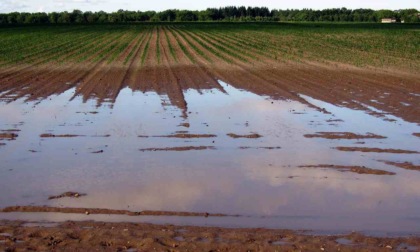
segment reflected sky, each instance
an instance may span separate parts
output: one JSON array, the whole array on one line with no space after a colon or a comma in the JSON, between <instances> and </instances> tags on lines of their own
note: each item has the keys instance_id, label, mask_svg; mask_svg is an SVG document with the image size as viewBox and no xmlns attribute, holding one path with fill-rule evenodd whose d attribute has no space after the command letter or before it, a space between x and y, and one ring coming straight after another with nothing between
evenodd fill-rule
<instances>
[{"instance_id":1,"label":"reflected sky","mask_svg":"<svg viewBox=\"0 0 420 252\"><path fill-rule=\"evenodd\" d=\"M19 129L18 136L14 141L0 141L7 145L0 146L0 207L16 205L47 205L67 207L95 207L137 211L146 210L190 211L271 217L282 216L302 216L343 221L343 226L351 227L353 219L365 220L372 216L401 225L409 218L420 223L420 172L406 170L384 164L381 160L419 164L420 154L404 154L345 152L332 149L337 146L348 146L389 148L420 151L420 139L411 134L420 131L419 126L396 118L390 122L363 112L336 106L301 95L308 102L331 113L327 114L297 101L272 99L235 88L228 84L220 82L226 93L213 89L199 92L193 89L185 90L184 94L188 105L187 118L179 108L167 104L168 97L151 92L142 93L126 88L121 91L114 104L103 104L99 108L94 100L83 101L80 96L73 99L74 89L41 101L25 102L21 99L0 106L0 130ZM394 176L365 175L320 168L299 168L299 166L316 164L354 165L395 172ZM335 139L305 138L303 134L312 134L321 131L350 132L361 134L369 132L388 137L384 139L339 140ZM174 147L181 146L214 146L215 149L196 151L159 151L143 152L139 149ZM177 130L194 134L216 134L216 138L166 138L152 136L174 134ZM78 199L66 198L49 201L48 196L60 194L67 191L76 191L89 194ZM242 135L257 133L264 137L254 139L228 137L228 132ZM72 138L41 138L43 133L80 135ZM259 147L282 147L273 149L264 149ZM189 127L179 126L188 122Z\"/></svg>"}]
</instances>

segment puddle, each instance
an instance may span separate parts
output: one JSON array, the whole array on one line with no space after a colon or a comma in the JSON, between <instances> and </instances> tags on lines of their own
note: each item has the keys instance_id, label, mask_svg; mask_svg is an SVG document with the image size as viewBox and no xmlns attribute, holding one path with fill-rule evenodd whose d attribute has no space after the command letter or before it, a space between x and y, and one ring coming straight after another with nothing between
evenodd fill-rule
<instances>
[{"instance_id":1,"label":"puddle","mask_svg":"<svg viewBox=\"0 0 420 252\"><path fill-rule=\"evenodd\" d=\"M233 87L220 81L223 91L217 89L199 90L188 89L183 92L187 106L173 106L174 98L153 92L134 92L129 88L122 89L114 103L104 101L100 107L97 100L74 96L75 89L38 101L25 103L22 99L0 105L0 129L10 129L17 124L19 136L15 140L6 142L0 149L0 207L15 205L42 205L68 207L122 209L133 211L181 211L235 214L252 217L250 222L257 227L297 228L310 226L314 229L337 225L339 230L354 230L395 231L420 231L420 192L417 188L420 181L420 172L402 169L379 161L419 163L419 154L338 151L336 147L358 147L354 136L348 139L308 138L304 136L321 132L344 132L364 136L384 136L363 138L363 147L419 151L419 138L410 134L420 131L419 125L386 115L393 123L363 112L333 105L301 95L303 99L314 106L291 100L276 100ZM303 165L314 166L324 164L349 167L364 167L396 174L392 177L340 172L336 169L298 168ZM65 197L49 200L50 195L58 195L76 190L87 194L77 199ZM223 223L207 219L199 223ZM299 219L299 225L289 221ZM238 226L237 221L231 221L232 226ZM380 223L393 223L385 226Z\"/></svg>"},{"instance_id":2,"label":"puddle","mask_svg":"<svg viewBox=\"0 0 420 252\"><path fill-rule=\"evenodd\" d=\"M271 242L271 245L280 246L288 245L291 243L289 242L285 239L281 239L283 240L275 241Z\"/></svg>"},{"instance_id":3,"label":"puddle","mask_svg":"<svg viewBox=\"0 0 420 252\"><path fill-rule=\"evenodd\" d=\"M58 225L58 223L52 222L28 222L21 225L24 227L57 227Z\"/></svg>"},{"instance_id":4,"label":"puddle","mask_svg":"<svg viewBox=\"0 0 420 252\"><path fill-rule=\"evenodd\" d=\"M335 240L338 244L344 245L348 246L353 245L355 244L350 240L346 238L339 238Z\"/></svg>"},{"instance_id":5,"label":"puddle","mask_svg":"<svg viewBox=\"0 0 420 252\"><path fill-rule=\"evenodd\" d=\"M396 249L396 251L411 251L409 252L419 251L419 247L415 246L411 246L411 245L405 243L401 243Z\"/></svg>"},{"instance_id":6,"label":"puddle","mask_svg":"<svg viewBox=\"0 0 420 252\"><path fill-rule=\"evenodd\" d=\"M184 237L180 236L176 236L178 237L174 237L174 240L179 241L185 241Z\"/></svg>"}]
</instances>

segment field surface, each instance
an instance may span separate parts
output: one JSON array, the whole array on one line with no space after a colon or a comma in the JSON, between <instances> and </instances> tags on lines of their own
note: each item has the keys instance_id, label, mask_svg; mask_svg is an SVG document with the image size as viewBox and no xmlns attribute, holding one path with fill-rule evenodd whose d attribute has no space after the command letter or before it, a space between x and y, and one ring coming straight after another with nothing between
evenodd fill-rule
<instances>
[{"instance_id":1,"label":"field surface","mask_svg":"<svg viewBox=\"0 0 420 252\"><path fill-rule=\"evenodd\" d=\"M420 25L389 24L209 23L162 23L152 24L0 27L0 196L0 249L72 250L76 243L87 249L146 251L153 249L177 251L192 250L327 250L419 250L420 227ZM128 231L116 238L110 227ZM137 241L129 245L121 243L128 239Z\"/></svg>"}]
</instances>

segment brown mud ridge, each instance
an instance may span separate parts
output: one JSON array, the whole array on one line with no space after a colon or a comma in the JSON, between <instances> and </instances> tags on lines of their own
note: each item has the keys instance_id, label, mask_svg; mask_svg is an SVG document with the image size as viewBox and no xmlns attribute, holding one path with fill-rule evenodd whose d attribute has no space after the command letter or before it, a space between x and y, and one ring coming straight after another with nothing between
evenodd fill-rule
<instances>
[{"instance_id":1,"label":"brown mud ridge","mask_svg":"<svg viewBox=\"0 0 420 252\"><path fill-rule=\"evenodd\" d=\"M66 197L73 198L78 198L84 196L88 195L87 194L74 192L66 192L64 193L59 195L53 196L51 196L48 198L49 200L62 198Z\"/></svg>"},{"instance_id":2,"label":"brown mud ridge","mask_svg":"<svg viewBox=\"0 0 420 252\"><path fill-rule=\"evenodd\" d=\"M236 138L234 139L239 138L260 138L263 136L257 133L253 133L248 135L240 135L232 133L229 133L226 135L232 138Z\"/></svg>"},{"instance_id":3,"label":"brown mud ridge","mask_svg":"<svg viewBox=\"0 0 420 252\"><path fill-rule=\"evenodd\" d=\"M100 208L62 208L58 207L38 206L14 206L1 209L0 208L0 212L39 212L71 213L76 214L105 214L120 215L137 216L141 215L148 216L191 216L191 217L195 216L212 217L221 217L225 216L238 217L238 215L230 215L215 213L207 213L193 212L161 211L143 210L145 211L136 212L125 210L102 209Z\"/></svg>"},{"instance_id":4,"label":"brown mud ridge","mask_svg":"<svg viewBox=\"0 0 420 252\"><path fill-rule=\"evenodd\" d=\"M383 175L395 175L395 173L382 170L375 169L369 168L362 166L345 166L337 165L322 164L318 165L303 165L298 167L301 168L321 168L336 169L342 172L351 172L359 174Z\"/></svg>"},{"instance_id":5,"label":"brown mud ridge","mask_svg":"<svg viewBox=\"0 0 420 252\"><path fill-rule=\"evenodd\" d=\"M152 137L172 138L212 138L217 137L217 135L211 134L196 134L180 133L176 133L178 134L165 135L159 136L161 135L155 136Z\"/></svg>"},{"instance_id":6,"label":"brown mud ridge","mask_svg":"<svg viewBox=\"0 0 420 252\"><path fill-rule=\"evenodd\" d=\"M357 134L349 132L316 132L316 134L305 134L304 137L309 138L316 138L335 139L382 139L386 138L386 137L378 135L371 133L366 133L365 135Z\"/></svg>"},{"instance_id":7,"label":"brown mud ridge","mask_svg":"<svg viewBox=\"0 0 420 252\"><path fill-rule=\"evenodd\" d=\"M47 133L39 135L41 136L39 137L43 138L67 138L82 137L86 137L86 135L67 134L56 134ZM93 135L89 137L108 137L112 136L108 134L106 135Z\"/></svg>"},{"instance_id":8,"label":"brown mud ridge","mask_svg":"<svg viewBox=\"0 0 420 252\"><path fill-rule=\"evenodd\" d=\"M273 229L241 229L210 227L176 226L172 225L158 225L142 223L112 223L87 221L83 222L76 222L70 221L59 223L28 223L20 221L0 221L0 250L9 251L138 251L275 251L359 251L363 252L372 251L417 251L420 247L420 237L371 237L356 233L344 235L312 235L289 230Z\"/></svg>"},{"instance_id":9,"label":"brown mud ridge","mask_svg":"<svg viewBox=\"0 0 420 252\"><path fill-rule=\"evenodd\" d=\"M420 171L420 165L416 165L410 162L396 162L380 160L380 161L385 163L386 164L395 166L401 168L409 170L413 170Z\"/></svg>"},{"instance_id":10,"label":"brown mud ridge","mask_svg":"<svg viewBox=\"0 0 420 252\"><path fill-rule=\"evenodd\" d=\"M12 133L0 133L0 140L15 140L18 136L18 134Z\"/></svg>"},{"instance_id":11,"label":"brown mud ridge","mask_svg":"<svg viewBox=\"0 0 420 252\"><path fill-rule=\"evenodd\" d=\"M413 133L412 135L417 136L415 137L420 137L420 133Z\"/></svg>"},{"instance_id":12,"label":"brown mud ridge","mask_svg":"<svg viewBox=\"0 0 420 252\"><path fill-rule=\"evenodd\" d=\"M420 154L420 152L408 150L396 149L384 149L378 148L358 147L346 147L340 146L338 147L334 147L334 149L336 149L340 151L359 152L367 152L386 153L406 154Z\"/></svg>"},{"instance_id":13,"label":"brown mud ridge","mask_svg":"<svg viewBox=\"0 0 420 252\"><path fill-rule=\"evenodd\" d=\"M84 137L84 135L67 134L57 134L59 135L47 133L45 134L41 134L40 137L43 138L67 138L80 137Z\"/></svg>"},{"instance_id":14,"label":"brown mud ridge","mask_svg":"<svg viewBox=\"0 0 420 252\"><path fill-rule=\"evenodd\" d=\"M148 151L182 151L201 150L213 150L216 148L213 146L183 146L179 147L175 147L157 148L152 148L138 149L143 152Z\"/></svg>"},{"instance_id":15,"label":"brown mud ridge","mask_svg":"<svg viewBox=\"0 0 420 252\"><path fill-rule=\"evenodd\" d=\"M246 146L242 146L238 148L241 149L264 149L271 150L280 149L282 148L277 146L275 147L254 147Z\"/></svg>"}]
</instances>

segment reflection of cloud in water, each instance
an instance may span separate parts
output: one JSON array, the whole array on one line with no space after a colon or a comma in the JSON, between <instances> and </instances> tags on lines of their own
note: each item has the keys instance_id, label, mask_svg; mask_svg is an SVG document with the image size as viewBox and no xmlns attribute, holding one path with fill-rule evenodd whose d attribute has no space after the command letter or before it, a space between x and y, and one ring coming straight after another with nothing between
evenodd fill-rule
<instances>
[{"instance_id":1,"label":"reflection of cloud in water","mask_svg":"<svg viewBox=\"0 0 420 252\"><path fill-rule=\"evenodd\" d=\"M161 106L162 97L152 93L134 93L128 88L122 90L112 108L105 107L97 108L95 101L81 102L81 97L69 102L72 91L42 102L34 107L13 102L0 108L0 115L11 122L26 121L20 136L13 144L2 147L0 154L2 162L0 169L0 191L9 192L0 195L0 204L52 204L60 206L113 208L111 209L188 211L253 215L280 215L343 216L370 215L403 217L408 216L418 217L420 192L418 184L420 173L394 168L374 160L378 159L411 161L417 157L404 155L342 152L330 149L340 143L353 146L354 141L342 140L308 139L302 134L320 131L352 131L366 133L365 127L359 123L355 124L351 119L356 116L357 123L369 118L369 132L380 124L380 135L383 131L389 139L377 140L366 140L366 146L411 145L413 140L405 141L404 128L361 113L352 114L348 109L343 114L339 107L327 107L343 121L338 127L332 127L324 122L333 116L323 114L297 101L273 101L248 92L243 92L221 83L227 94L212 89L202 95L195 91L188 91L185 95L190 113L187 119L180 117L180 110ZM296 168L300 165L314 165L319 164L356 165L398 172L395 176L360 175L332 170ZM177 153L161 152L140 153L139 149L148 148L182 146L201 146L215 145L216 150ZM218 135L213 139L138 138L137 135L168 135L178 130L187 130L191 133ZM39 134L51 132L55 134L101 135L110 134L110 138L39 139ZM47 196L75 190L89 195L78 199L61 199L54 201L46 201ZM238 134L260 133L264 137L257 139L232 139L225 135L232 132ZM274 150L256 149L239 150L239 146L250 147L282 147ZM187 121L191 127L182 129L176 125ZM93 110L100 112L94 115L79 113ZM306 114L293 115L293 110L301 112L305 109ZM28 148L35 148L39 153L29 153ZM98 150L104 150L103 154L90 154ZM13 172L6 171L6 166L15 168Z\"/></svg>"}]
</instances>

